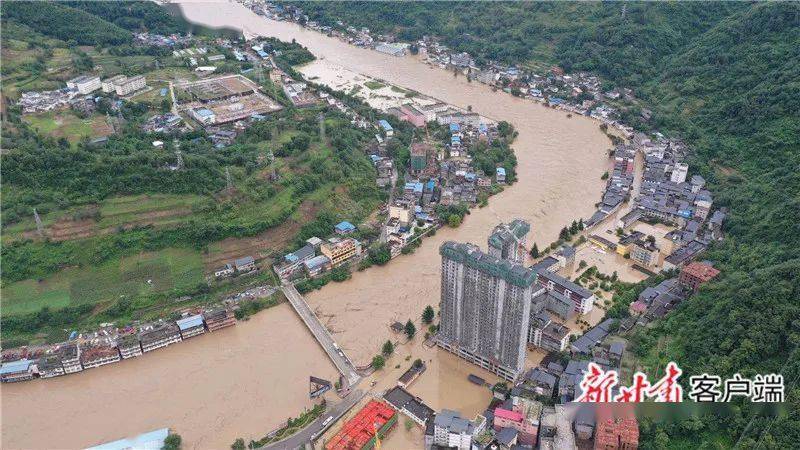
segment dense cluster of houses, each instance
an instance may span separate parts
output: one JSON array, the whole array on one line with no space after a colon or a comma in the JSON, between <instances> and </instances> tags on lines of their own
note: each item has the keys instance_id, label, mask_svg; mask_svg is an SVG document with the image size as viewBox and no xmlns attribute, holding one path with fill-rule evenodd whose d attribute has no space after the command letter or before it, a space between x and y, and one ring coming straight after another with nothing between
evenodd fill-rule
<instances>
[{"instance_id":1,"label":"dense cluster of houses","mask_svg":"<svg viewBox=\"0 0 800 450\"><path fill-rule=\"evenodd\" d=\"M65 343L49 346L4 350L2 356L3 362L0 368L0 382L13 382L30 380L36 377L49 378L74 373L131 358L181 341L207 332L212 332L235 324L236 320L231 309L219 307L193 313L188 313L176 321L162 321L121 329L108 326L96 332L78 336Z\"/></svg>"},{"instance_id":2,"label":"dense cluster of houses","mask_svg":"<svg viewBox=\"0 0 800 450\"><path fill-rule=\"evenodd\" d=\"M358 260L362 253L361 243L355 238L348 236L357 230L355 226L349 222L343 221L334 226L335 236L331 237L324 241L317 237L308 238L304 246L292 252L287 254L273 266L275 273L283 280L293 279L305 276L313 278L333 269Z\"/></svg>"},{"instance_id":3,"label":"dense cluster of houses","mask_svg":"<svg viewBox=\"0 0 800 450\"><path fill-rule=\"evenodd\" d=\"M578 364L572 364L565 368L556 363L552 363L548 373L537 368L531 371L530 378L509 390L497 389L488 409L471 420L463 417L456 411L445 409L435 414L430 414L425 422L424 449L449 448L468 450L533 448L551 449L555 448L634 449L638 447L639 436L638 421L630 405L576 403L548 405L535 399L547 393L549 378L543 383L544 389L539 388L535 380L546 378L542 374L555 378L550 372L563 374L579 371ZM387 395L394 400L401 388L393 388ZM482 383L482 379L475 377L475 382ZM403 397L414 397L409 394Z\"/></svg>"}]
</instances>

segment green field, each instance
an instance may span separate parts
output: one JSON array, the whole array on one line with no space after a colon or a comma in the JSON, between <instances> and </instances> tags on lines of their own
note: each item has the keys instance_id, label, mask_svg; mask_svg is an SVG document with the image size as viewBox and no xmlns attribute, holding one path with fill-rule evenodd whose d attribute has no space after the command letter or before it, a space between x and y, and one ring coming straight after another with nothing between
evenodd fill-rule
<instances>
[{"instance_id":1,"label":"green field","mask_svg":"<svg viewBox=\"0 0 800 450\"><path fill-rule=\"evenodd\" d=\"M100 228L114 227L139 220L148 220L156 224L161 224L181 215L180 211L187 211L201 200L203 196L191 195L150 194L133 196L117 197L106 200L100 206L101 219L98 224ZM164 213L164 217L148 217L158 213Z\"/></svg>"},{"instance_id":2,"label":"green field","mask_svg":"<svg viewBox=\"0 0 800 450\"><path fill-rule=\"evenodd\" d=\"M77 142L84 138L95 138L109 135L113 130L106 124L106 120L104 116L96 116L85 119L79 117L69 111L53 111L45 113L25 116L24 120L34 129L45 135L56 137L64 137L71 142Z\"/></svg>"},{"instance_id":3,"label":"green field","mask_svg":"<svg viewBox=\"0 0 800 450\"><path fill-rule=\"evenodd\" d=\"M185 249L166 249L162 251L143 253L128 257L118 258L94 267L76 268L68 268L42 280L31 279L9 284L3 288L1 303L4 315L10 315L34 312L45 306L55 309L86 303L97 303L115 300L124 295L133 298L150 294L168 292L174 289L184 289L196 286L204 280L203 276L202 257L199 251Z\"/></svg>"}]
</instances>

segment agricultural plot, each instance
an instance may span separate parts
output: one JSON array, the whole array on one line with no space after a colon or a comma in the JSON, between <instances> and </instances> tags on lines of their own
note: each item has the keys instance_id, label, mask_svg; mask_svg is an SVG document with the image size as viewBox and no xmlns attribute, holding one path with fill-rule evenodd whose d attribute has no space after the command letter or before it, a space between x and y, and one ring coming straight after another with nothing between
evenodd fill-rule
<instances>
[{"instance_id":1,"label":"agricultural plot","mask_svg":"<svg viewBox=\"0 0 800 450\"><path fill-rule=\"evenodd\" d=\"M106 117L99 115L84 119L80 118L69 111L52 111L45 113L25 116L24 119L32 128L38 130L40 133L58 138L63 137L73 143L77 142L84 138L95 138L108 136L113 133L113 129L106 121Z\"/></svg>"},{"instance_id":2,"label":"agricultural plot","mask_svg":"<svg viewBox=\"0 0 800 450\"><path fill-rule=\"evenodd\" d=\"M118 300L122 295L133 299L143 296L193 287L203 281L202 257L198 251L186 249L167 249L159 252L149 252L115 259L94 267L65 269L43 280L26 280L10 284L4 288L1 303L4 314L12 315L34 312L46 306L53 309L82 304L93 304Z\"/></svg>"}]
</instances>

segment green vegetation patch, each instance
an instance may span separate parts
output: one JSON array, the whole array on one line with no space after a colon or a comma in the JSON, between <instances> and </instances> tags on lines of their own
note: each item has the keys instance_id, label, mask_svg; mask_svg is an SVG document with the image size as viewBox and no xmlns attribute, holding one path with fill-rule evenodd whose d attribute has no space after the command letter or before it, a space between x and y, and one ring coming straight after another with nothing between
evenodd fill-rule
<instances>
[{"instance_id":1,"label":"green vegetation patch","mask_svg":"<svg viewBox=\"0 0 800 450\"><path fill-rule=\"evenodd\" d=\"M193 287L204 280L203 276L202 257L199 251L187 249L166 249L161 251L144 253L133 256L115 258L97 266L80 268L76 267L65 269L41 280L30 279L3 286L2 304L3 316L34 312L46 306L52 309L83 304L91 304L116 300L123 296L134 298L144 294L169 292L174 289L184 289Z\"/></svg>"}]
</instances>

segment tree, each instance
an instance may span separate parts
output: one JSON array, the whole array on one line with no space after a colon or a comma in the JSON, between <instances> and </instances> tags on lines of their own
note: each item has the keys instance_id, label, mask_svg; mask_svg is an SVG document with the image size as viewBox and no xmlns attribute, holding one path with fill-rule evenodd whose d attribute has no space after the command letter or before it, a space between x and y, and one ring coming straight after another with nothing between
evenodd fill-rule
<instances>
[{"instance_id":1,"label":"tree","mask_svg":"<svg viewBox=\"0 0 800 450\"><path fill-rule=\"evenodd\" d=\"M404 330L409 339L413 338L416 332L416 328L412 321L409 319L405 325Z\"/></svg>"},{"instance_id":2,"label":"tree","mask_svg":"<svg viewBox=\"0 0 800 450\"><path fill-rule=\"evenodd\" d=\"M383 355L387 357L392 354L394 350L394 346L392 342L388 340L383 344L382 349L382 355Z\"/></svg>"},{"instance_id":3,"label":"tree","mask_svg":"<svg viewBox=\"0 0 800 450\"><path fill-rule=\"evenodd\" d=\"M567 227L563 227L560 231L559 235L559 239L564 240L568 240L569 238L569 231Z\"/></svg>"},{"instance_id":4,"label":"tree","mask_svg":"<svg viewBox=\"0 0 800 450\"><path fill-rule=\"evenodd\" d=\"M584 230L585 226L582 220L582 218L580 218L578 223L578 227L580 231Z\"/></svg>"},{"instance_id":5,"label":"tree","mask_svg":"<svg viewBox=\"0 0 800 450\"><path fill-rule=\"evenodd\" d=\"M533 258L537 258L540 256L540 252L536 243L534 243L530 251L530 256Z\"/></svg>"},{"instance_id":6,"label":"tree","mask_svg":"<svg viewBox=\"0 0 800 450\"><path fill-rule=\"evenodd\" d=\"M456 228L461 225L462 219L460 216L455 214L451 214L448 218L448 225L452 228Z\"/></svg>"},{"instance_id":7,"label":"tree","mask_svg":"<svg viewBox=\"0 0 800 450\"><path fill-rule=\"evenodd\" d=\"M180 435L176 433L170 433L164 441L164 445L162 446L162 450L180 450L182 447L182 439Z\"/></svg>"},{"instance_id":8,"label":"tree","mask_svg":"<svg viewBox=\"0 0 800 450\"><path fill-rule=\"evenodd\" d=\"M422 315L422 320L424 324L431 324L434 318L435 314L433 307L429 305L425 307L425 308Z\"/></svg>"},{"instance_id":9,"label":"tree","mask_svg":"<svg viewBox=\"0 0 800 450\"><path fill-rule=\"evenodd\" d=\"M570 226L569 230L570 234L576 234L579 230L577 221L573 220L573 221Z\"/></svg>"},{"instance_id":10,"label":"tree","mask_svg":"<svg viewBox=\"0 0 800 450\"><path fill-rule=\"evenodd\" d=\"M377 355L373 357L372 362L372 367L376 370L381 370L385 365L385 358L381 355Z\"/></svg>"},{"instance_id":11,"label":"tree","mask_svg":"<svg viewBox=\"0 0 800 450\"><path fill-rule=\"evenodd\" d=\"M246 445L243 438L237 438L233 444L231 445L231 449L234 450L244 450L246 449Z\"/></svg>"},{"instance_id":12,"label":"tree","mask_svg":"<svg viewBox=\"0 0 800 450\"><path fill-rule=\"evenodd\" d=\"M419 358L415 360L412 365L413 368L418 369L423 366L424 362Z\"/></svg>"}]
</instances>

